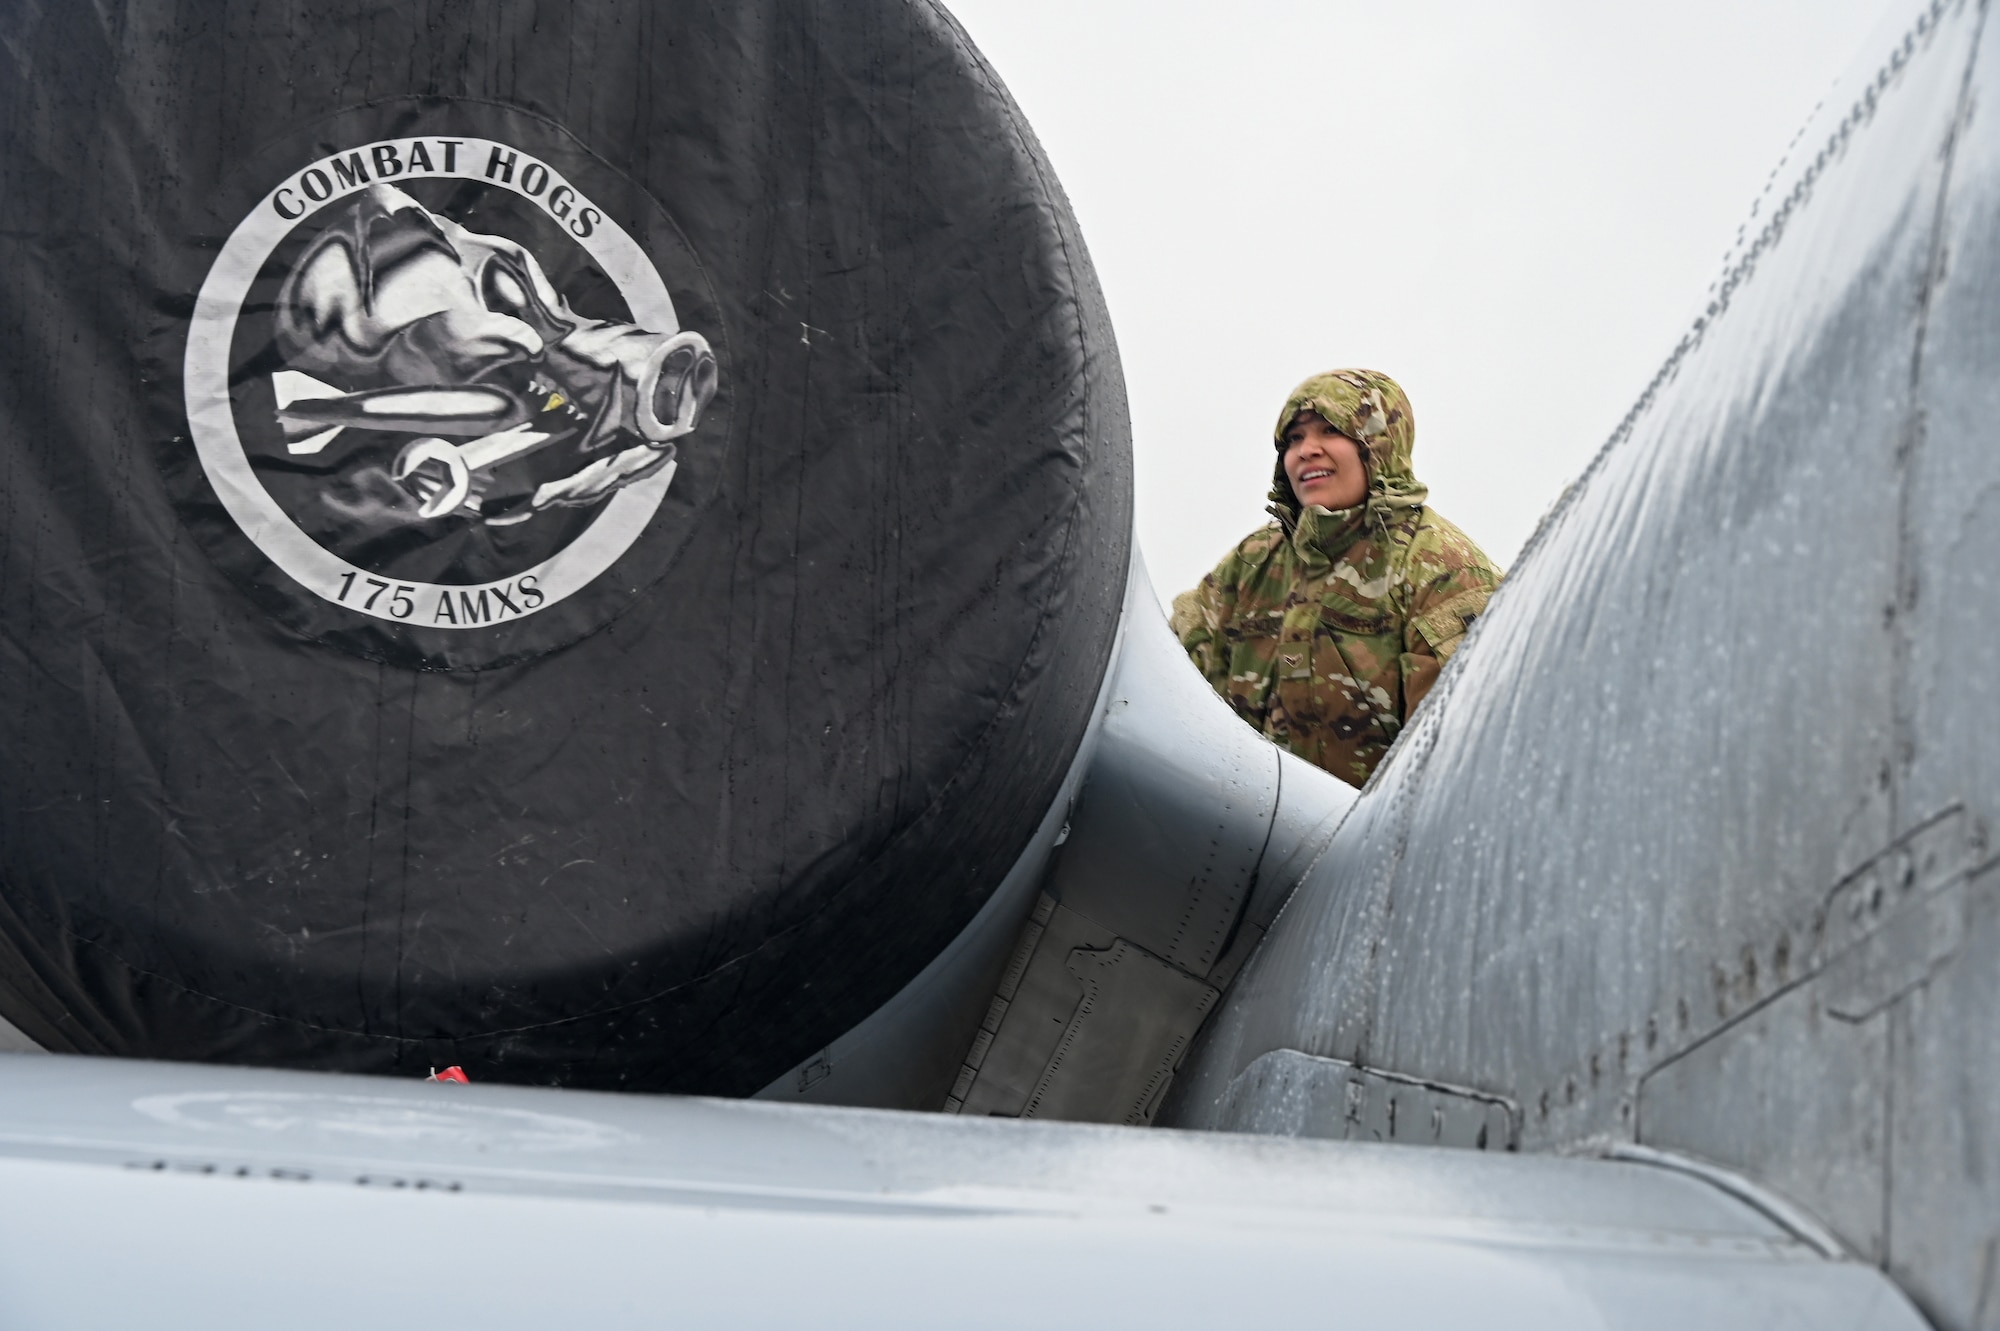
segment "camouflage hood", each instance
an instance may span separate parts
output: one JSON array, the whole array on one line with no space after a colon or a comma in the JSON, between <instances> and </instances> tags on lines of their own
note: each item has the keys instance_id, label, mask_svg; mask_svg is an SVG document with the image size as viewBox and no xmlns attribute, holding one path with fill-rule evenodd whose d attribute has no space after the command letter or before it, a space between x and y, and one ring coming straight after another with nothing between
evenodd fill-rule
<instances>
[{"instance_id":1,"label":"camouflage hood","mask_svg":"<svg viewBox=\"0 0 2000 1331\"><path fill-rule=\"evenodd\" d=\"M1335 515L1332 532L1357 536L1364 526L1382 534L1399 515L1421 508L1429 491L1413 475L1414 422L1411 406L1401 387L1385 374L1367 370L1335 370L1307 379L1289 394L1273 432L1278 453L1269 508L1289 537L1297 531L1302 509L1283 466L1284 435L1292 420L1303 410L1314 410L1333 427L1363 445L1370 487L1364 505Z\"/></svg>"}]
</instances>

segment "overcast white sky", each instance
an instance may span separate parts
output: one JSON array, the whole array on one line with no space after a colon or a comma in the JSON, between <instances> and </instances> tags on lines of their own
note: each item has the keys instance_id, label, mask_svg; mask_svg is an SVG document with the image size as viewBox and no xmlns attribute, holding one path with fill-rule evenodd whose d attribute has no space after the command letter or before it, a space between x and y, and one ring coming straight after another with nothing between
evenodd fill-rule
<instances>
[{"instance_id":1,"label":"overcast white sky","mask_svg":"<svg viewBox=\"0 0 2000 1331\"><path fill-rule=\"evenodd\" d=\"M1268 433L1286 390L1308 374L1346 364L1388 371L1410 392L1418 424L1416 463L1438 509L1509 565L1537 520L1620 419L1688 324L1767 176L1832 81L1867 42L1885 5L1877 0L1280 0L946 0L1024 107L1072 200L1109 298L1133 408L1139 538L1163 599L1193 581L1261 521L1272 456Z\"/></svg>"}]
</instances>

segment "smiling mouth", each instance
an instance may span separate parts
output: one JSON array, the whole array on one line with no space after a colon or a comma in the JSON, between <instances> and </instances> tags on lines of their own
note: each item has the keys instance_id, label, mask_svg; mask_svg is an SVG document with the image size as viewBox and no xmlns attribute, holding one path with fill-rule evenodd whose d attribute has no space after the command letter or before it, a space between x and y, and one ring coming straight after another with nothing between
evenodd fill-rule
<instances>
[{"instance_id":1,"label":"smiling mouth","mask_svg":"<svg viewBox=\"0 0 2000 1331\"><path fill-rule=\"evenodd\" d=\"M1335 472L1330 469L1312 469L1301 474L1300 480L1301 484L1309 485L1317 481L1333 479Z\"/></svg>"}]
</instances>

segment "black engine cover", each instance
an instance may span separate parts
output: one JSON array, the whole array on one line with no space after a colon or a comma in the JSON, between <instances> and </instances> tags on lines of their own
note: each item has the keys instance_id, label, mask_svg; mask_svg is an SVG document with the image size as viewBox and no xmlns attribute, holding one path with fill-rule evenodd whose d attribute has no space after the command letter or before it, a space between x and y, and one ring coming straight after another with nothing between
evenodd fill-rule
<instances>
[{"instance_id":1,"label":"black engine cover","mask_svg":"<svg viewBox=\"0 0 2000 1331\"><path fill-rule=\"evenodd\" d=\"M750 1092L858 1020L908 980L972 917L1021 849L1074 755L1112 644L1129 554L1129 439L1122 384L1103 302L1069 210L1017 108L953 22L935 5L897 0L451 5L185 0L181 3L12 5L0 74L0 1014L54 1049L412 1074L458 1062L476 1078L728 1094Z\"/></svg>"}]
</instances>

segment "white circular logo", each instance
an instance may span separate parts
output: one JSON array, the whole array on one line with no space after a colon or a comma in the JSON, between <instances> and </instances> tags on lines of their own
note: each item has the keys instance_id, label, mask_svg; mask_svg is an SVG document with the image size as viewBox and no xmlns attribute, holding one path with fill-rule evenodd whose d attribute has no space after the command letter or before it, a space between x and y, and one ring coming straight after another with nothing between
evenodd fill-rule
<instances>
[{"instance_id":1,"label":"white circular logo","mask_svg":"<svg viewBox=\"0 0 2000 1331\"><path fill-rule=\"evenodd\" d=\"M183 378L189 434L214 495L239 530L285 576L329 605L376 620L461 634L490 629L542 613L600 578L648 527L674 480L678 442L695 430L718 385L717 361L705 336L681 328L669 290L645 252L610 213L549 163L494 138L421 136L366 142L315 160L278 181L230 234L201 286L189 324Z\"/></svg>"},{"instance_id":2,"label":"white circular logo","mask_svg":"<svg viewBox=\"0 0 2000 1331\"><path fill-rule=\"evenodd\" d=\"M138 1097L130 1107L153 1120L177 1128L294 1139L299 1144L323 1147L340 1143L486 1151L547 1153L602 1150L632 1141L632 1133L591 1119L514 1108L454 1103L447 1096L423 1097L268 1091L226 1090L167 1093Z\"/></svg>"}]
</instances>

